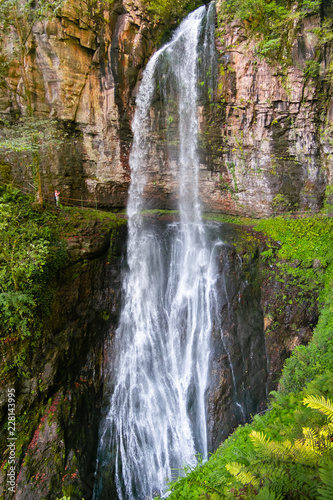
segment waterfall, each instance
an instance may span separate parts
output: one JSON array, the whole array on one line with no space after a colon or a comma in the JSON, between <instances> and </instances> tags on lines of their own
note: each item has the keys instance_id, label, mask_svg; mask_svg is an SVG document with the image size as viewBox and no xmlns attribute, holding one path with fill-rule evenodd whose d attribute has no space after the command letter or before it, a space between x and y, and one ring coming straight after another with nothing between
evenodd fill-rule
<instances>
[{"instance_id":1,"label":"waterfall","mask_svg":"<svg viewBox=\"0 0 333 500\"><path fill-rule=\"evenodd\" d=\"M181 24L170 41L154 54L144 72L136 104L136 111L132 126L134 135L132 150L130 155L131 177L128 206L128 225L127 270L124 277L122 310L114 342L115 362L112 368L109 409L101 424L96 485L94 492L94 500L115 498L108 493L108 480L115 484L119 500L141 500L164 494L167 480L174 478L185 465L195 466L198 454L207 459L206 391L209 373L210 339L215 311L215 284L220 241L207 238L200 209L197 105L200 89L199 81L205 77L202 72L212 79L215 53L214 45L214 4L207 10L204 6L190 14ZM150 150L151 118L150 108L158 92L162 103L166 121L174 122L173 135L176 129L178 146L179 222L167 223L162 234L141 212L145 207L144 189L147 182L146 166Z\"/></svg>"}]
</instances>

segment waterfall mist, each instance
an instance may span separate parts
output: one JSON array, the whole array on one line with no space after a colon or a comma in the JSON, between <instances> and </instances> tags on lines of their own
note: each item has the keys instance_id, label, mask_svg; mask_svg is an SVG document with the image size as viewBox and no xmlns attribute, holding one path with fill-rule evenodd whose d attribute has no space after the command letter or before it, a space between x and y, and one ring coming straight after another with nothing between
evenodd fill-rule
<instances>
[{"instance_id":1,"label":"waterfall mist","mask_svg":"<svg viewBox=\"0 0 333 500\"><path fill-rule=\"evenodd\" d=\"M136 104L136 111L132 126L134 135L132 150L130 155L131 181L127 211L128 225L127 269L124 276L122 310L114 344L116 359L112 369L109 408L101 424L96 485L93 499L113 498L109 484L114 483L119 500L141 500L164 494L167 480L175 477L184 465L196 465L198 454L207 459L206 389L208 380L211 330L217 313L215 283L217 272L218 253L222 244L218 239L207 238L201 215L198 179L199 173L197 105L201 92L211 93L213 87L215 55L214 38L214 4L207 9L202 7L193 12L180 24L171 41L154 54L144 72ZM146 182L145 166L149 156L151 125L150 108L158 93L166 124L173 123L172 136L176 145L178 169L176 173L179 187L179 221L167 224L162 235L141 212L145 207L144 189Z\"/></svg>"}]
</instances>

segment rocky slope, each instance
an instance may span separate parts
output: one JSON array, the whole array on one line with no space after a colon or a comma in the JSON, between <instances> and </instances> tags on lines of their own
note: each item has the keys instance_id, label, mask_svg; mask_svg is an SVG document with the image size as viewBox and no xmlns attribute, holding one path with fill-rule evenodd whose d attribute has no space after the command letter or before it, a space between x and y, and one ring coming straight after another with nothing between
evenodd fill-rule
<instances>
[{"instance_id":1,"label":"rocky slope","mask_svg":"<svg viewBox=\"0 0 333 500\"><path fill-rule=\"evenodd\" d=\"M218 56L218 83L211 102L203 99L198 109L201 135L201 164L200 183L203 203L205 210L252 214L260 216L283 210L317 210L323 206L326 188L332 180L331 140L333 108L331 100L332 90L330 83L323 78L331 59L329 47L321 51L319 74L315 77L305 76L304 69L315 57L317 40L312 31L321 22L318 17L307 17L292 47L292 64L284 71L256 56L254 43L249 41L243 26L235 22L216 31L216 45ZM35 111L38 115L57 118L68 133L66 143L60 152L50 151L43 161L43 184L45 193L60 188L62 198L73 198L78 203L81 199L109 207L125 207L130 177L128 158L132 136L130 125L135 106L135 97L143 69L164 33L174 26L174 21L160 22L153 17L139 0L117 0L106 5L67 2L55 19L38 23L34 26L26 63ZM158 123L159 104L157 100L151 116L155 126L151 161L147 167L150 174L147 189L152 207L168 208L176 204L170 196L172 189L172 160L164 148L165 126ZM18 96L1 89L0 110L3 117L14 112L24 112L25 104ZM5 178L23 182L22 161L9 158ZM9 74L10 86L21 88L19 67L14 65ZM10 40L4 39L4 51L8 46Z\"/></svg>"}]
</instances>

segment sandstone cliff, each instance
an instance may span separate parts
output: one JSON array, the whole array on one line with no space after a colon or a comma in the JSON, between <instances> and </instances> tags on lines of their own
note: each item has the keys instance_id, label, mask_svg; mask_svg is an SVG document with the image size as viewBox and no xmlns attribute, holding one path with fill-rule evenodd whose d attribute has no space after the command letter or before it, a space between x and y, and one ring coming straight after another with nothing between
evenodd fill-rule
<instances>
[{"instance_id":1,"label":"sandstone cliff","mask_svg":"<svg viewBox=\"0 0 333 500\"><path fill-rule=\"evenodd\" d=\"M216 31L216 45L218 56L218 83L211 102L203 99L198 109L201 137L201 169L200 176L202 199L205 210L232 213L245 213L260 216L283 210L321 209L325 198L325 190L332 180L331 140L333 109L331 100L332 86L324 76L330 62L330 50L326 47L319 56L320 71L314 78L304 72L307 62L314 60L317 40L312 31L320 22L319 18L307 17L292 47L292 64L285 72L255 55L255 44L248 40L243 26L235 22ZM130 125L135 107L135 97L142 72L150 56L157 47L163 34L175 25L175 21L158 22L138 0L118 0L97 8L82 1L78 5L68 1L55 19L41 22L34 26L26 63L36 115L57 118L69 134L61 153L51 151L43 161L43 185L46 193L59 188L63 198L90 200L106 207L125 207L130 179L128 158L132 137ZM164 147L165 127L157 124L151 161L147 168L149 175L147 190L151 206L163 208L174 206L176 202L171 199L172 183L168 154ZM25 104L16 94L1 90L0 109L2 117L17 112L24 112ZM10 178L22 183L25 176L22 161L10 160ZM9 74L12 87L20 87L20 72L14 64ZM152 118L158 116L158 99L152 112Z\"/></svg>"}]
</instances>

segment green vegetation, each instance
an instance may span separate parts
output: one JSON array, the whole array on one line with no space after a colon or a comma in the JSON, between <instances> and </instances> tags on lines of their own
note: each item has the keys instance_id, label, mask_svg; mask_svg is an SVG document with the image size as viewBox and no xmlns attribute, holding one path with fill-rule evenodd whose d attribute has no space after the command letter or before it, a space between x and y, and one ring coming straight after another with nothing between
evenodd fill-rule
<instances>
[{"instance_id":1,"label":"green vegetation","mask_svg":"<svg viewBox=\"0 0 333 500\"><path fill-rule=\"evenodd\" d=\"M184 478L178 480L173 487L173 492L169 498L186 499L251 499L255 498L275 500L285 498L299 499L303 498L320 499L321 490L331 491L333 481L327 481L327 477L332 477L332 444L330 440L333 434L332 417L332 403L320 394L313 396L277 394L268 413L262 416L256 416L251 424L239 427L233 435L229 437L205 465L196 467ZM329 410L329 421L318 412L308 409L314 406L323 411ZM332 389L332 378L329 387ZM314 391L314 384L310 389Z\"/></svg>"},{"instance_id":2,"label":"green vegetation","mask_svg":"<svg viewBox=\"0 0 333 500\"><path fill-rule=\"evenodd\" d=\"M276 277L288 284L290 280L308 294L313 294L315 299L319 292L320 317L310 345L297 347L285 364L278 392L271 393L269 410L263 414L255 416L250 424L238 428L204 464L200 464L192 470L185 469L186 476L179 479L171 485L170 499L216 500L221 499L254 499L281 500L287 498L295 500L308 499L327 500L333 498L333 406L332 401L333 383L333 222L331 218L288 219L280 217L263 221L258 222L256 229L272 239L268 249L263 255L273 266Z\"/></svg>"},{"instance_id":3,"label":"green vegetation","mask_svg":"<svg viewBox=\"0 0 333 500\"><path fill-rule=\"evenodd\" d=\"M53 153L61 147L67 134L64 130L61 130L56 120L36 118L31 115L21 117L19 120L11 123L7 121L0 121L0 153L6 154L6 158L11 164L18 163L25 166L25 173L27 178L32 177L36 199L42 206L43 202L42 189L40 170L40 158L52 158ZM1 177L5 180L7 175Z\"/></svg>"},{"instance_id":4,"label":"green vegetation","mask_svg":"<svg viewBox=\"0 0 333 500\"><path fill-rule=\"evenodd\" d=\"M240 225L253 225L256 221L247 217L243 217L224 214L206 213L202 215L205 220L214 220L214 221L230 223Z\"/></svg>"},{"instance_id":5,"label":"green vegetation","mask_svg":"<svg viewBox=\"0 0 333 500\"><path fill-rule=\"evenodd\" d=\"M256 48L257 52L260 57L265 57L273 63L290 64L291 60L291 48L300 30L302 21L307 16L318 14L320 10L321 0L303 0L299 1L291 0L229 0L223 2L219 16L219 26L223 29L224 25L234 20L240 20L243 24L249 38L256 41Z\"/></svg>"},{"instance_id":6,"label":"green vegetation","mask_svg":"<svg viewBox=\"0 0 333 500\"><path fill-rule=\"evenodd\" d=\"M66 258L65 245L60 239L54 224L56 216L48 211L42 212L34 210L31 204L32 200L22 194L17 190L0 187L0 212L1 216L0 229L0 311L2 319L0 330L1 337L10 338L31 336L33 329L36 336L40 333L33 324L34 315L38 308L41 315L47 313L48 305L45 289L46 283L53 278L58 269L64 264Z\"/></svg>"},{"instance_id":7,"label":"green vegetation","mask_svg":"<svg viewBox=\"0 0 333 500\"><path fill-rule=\"evenodd\" d=\"M34 342L42 333L43 320L49 316L53 282L57 277L62 268L68 264L67 239L80 235L80 238L89 237L97 232L94 226L97 220L99 233L116 230L118 226L124 223L123 219L109 213L77 208L67 208L60 211L49 206L44 210L37 209L32 197L24 195L17 189L0 186L0 314L1 318L0 335L3 342L8 345L15 344L15 359L3 368L6 372L16 367L22 375L27 351L33 349Z\"/></svg>"},{"instance_id":8,"label":"green vegetation","mask_svg":"<svg viewBox=\"0 0 333 500\"><path fill-rule=\"evenodd\" d=\"M202 4L202 0L144 0L144 5L146 5L147 9L155 20L159 20L165 22L171 19L176 19L181 20L185 15L194 10Z\"/></svg>"},{"instance_id":9,"label":"green vegetation","mask_svg":"<svg viewBox=\"0 0 333 500\"><path fill-rule=\"evenodd\" d=\"M31 48L33 28L36 23L44 19L50 19L56 16L64 0L58 0L50 2L46 0L25 1L17 0L2 0L0 4L0 22L2 30L0 37L0 47L4 44L1 36L5 35L11 42L2 53L0 60L0 86L16 94L23 104L25 111L25 116L17 123L1 123L0 153L15 153L30 152L29 165L26 167L31 169L38 203L43 204L40 168L41 153L45 153L46 146L53 149L59 146L63 141L63 136L58 133L55 121L51 120L37 120L33 117L35 112L30 78L27 71L27 58ZM18 69L21 78L14 77L13 68ZM25 157L21 154L21 161Z\"/></svg>"},{"instance_id":10,"label":"green vegetation","mask_svg":"<svg viewBox=\"0 0 333 500\"><path fill-rule=\"evenodd\" d=\"M320 291L319 301L325 301L333 279L333 220L329 217L315 217L300 219L278 217L274 219L263 220L256 226L257 230L262 231L275 241L281 242L281 247L276 250L276 244L268 245L268 250L262 253L262 257L277 266L276 276L279 281L286 283L288 287L297 286L300 291L300 300L304 295L311 296L316 301L317 292Z\"/></svg>"}]
</instances>

